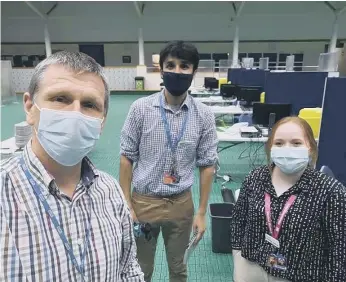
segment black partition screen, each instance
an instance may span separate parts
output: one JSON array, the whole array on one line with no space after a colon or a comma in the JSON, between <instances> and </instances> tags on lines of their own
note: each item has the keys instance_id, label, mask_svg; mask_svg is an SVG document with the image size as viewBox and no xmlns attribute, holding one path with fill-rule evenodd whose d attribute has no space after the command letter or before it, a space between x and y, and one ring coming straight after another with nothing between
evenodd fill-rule
<instances>
[{"instance_id":1,"label":"black partition screen","mask_svg":"<svg viewBox=\"0 0 346 282\"><path fill-rule=\"evenodd\" d=\"M328 78L327 83L324 101L321 128L319 139L319 156L317 166L318 170L322 165L327 165L334 173L335 177L345 185L346 185L346 78Z\"/></svg>"}]
</instances>

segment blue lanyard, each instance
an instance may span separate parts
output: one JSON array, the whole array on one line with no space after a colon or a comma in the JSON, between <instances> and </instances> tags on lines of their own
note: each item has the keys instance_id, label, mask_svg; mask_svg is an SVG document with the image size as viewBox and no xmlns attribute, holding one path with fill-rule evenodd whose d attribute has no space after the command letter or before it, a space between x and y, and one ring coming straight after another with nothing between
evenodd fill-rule
<instances>
[{"instance_id":1,"label":"blue lanyard","mask_svg":"<svg viewBox=\"0 0 346 282\"><path fill-rule=\"evenodd\" d=\"M46 200L38 184L33 178L26 165L23 158L21 158L20 161L21 166L24 172L34 191L36 196L40 201L44 207L46 212L49 216L63 243L65 248L68 253L73 264L77 270L82 276L84 282L84 273L85 269L84 265L86 254L88 239L90 234L91 226L91 199L89 199L89 208L88 221L88 225L85 232L86 233L85 238L84 246L84 250L82 254L80 266L78 263L71 246L68 241L58 221L49 205Z\"/></svg>"},{"instance_id":2,"label":"blue lanyard","mask_svg":"<svg viewBox=\"0 0 346 282\"><path fill-rule=\"evenodd\" d=\"M174 155L178 145L186 129L188 117L188 112L184 119L183 122L181 130L177 136L175 140L175 142L173 142L172 137L170 132L170 128L168 122L164 107L164 101L163 103L164 97L163 93L161 96L160 103L160 107L162 119L164 124L165 128L166 135L169 143L170 149Z\"/></svg>"}]
</instances>

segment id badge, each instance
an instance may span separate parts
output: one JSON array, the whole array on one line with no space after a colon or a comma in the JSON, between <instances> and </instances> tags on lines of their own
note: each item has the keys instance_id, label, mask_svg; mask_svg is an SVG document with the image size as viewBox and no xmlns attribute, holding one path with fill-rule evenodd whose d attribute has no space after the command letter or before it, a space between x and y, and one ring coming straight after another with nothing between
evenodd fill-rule
<instances>
[{"instance_id":1,"label":"id badge","mask_svg":"<svg viewBox=\"0 0 346 282\"><path fill-rule=\"evenodd\" d=\"M172 178L171 174L167 173L164 173L163 178L163 183L167 185L175 183L172 181L174 181L173 176Z\"/></svg>"},{"instance_id":2,"label":"id badge","mask_svg":"<svg viewBox=\"0 0 346 282\"><path fill-rule=\"evenodd\" d=\"M283 255L279 254L277 254L271 253L268 257L266 265L267 266L271 268L283 271L286 271L287 269L287 263L286 259Z\"/></svg>"},{"instance_id":3,"label":"id badge","mask_svg":"<svg viewBox=\"0 0 346 282\"><path fill-rule=\"evenodd\" d=\"M179 177L173 174L174 173L168 174L170 173L165 173L163 177L163 183L167 185L170 185L179 183Z\"/></svg>"},{"instance_id":4,"label":"id badge","mask_svg":"<svg viewBox=\"0 0 346 282\"><path fill-rule=\"evenodd\" d=\"M277 248L280 248L280 244L279 241L268 234L265 234L265 240Z\"/></svg>"},{"instance_id":5,"label":"id badge","mask_svg":"<svg viewBox=\"0 0 346 282\"><path fill-rule=\"evenodd\" d=\"M276 264L277 266L277 255L273 253L272 253L268 256L267 260L266 265L267 266L271 268L273 268Z\"/></svg>"}]
</instances>

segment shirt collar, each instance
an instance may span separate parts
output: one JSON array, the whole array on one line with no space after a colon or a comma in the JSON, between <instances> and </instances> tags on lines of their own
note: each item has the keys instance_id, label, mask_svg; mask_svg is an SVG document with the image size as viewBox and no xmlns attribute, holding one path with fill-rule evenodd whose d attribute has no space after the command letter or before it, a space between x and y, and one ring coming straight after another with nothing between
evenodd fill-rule
<instances>
[{"instance_id":1,"label":"shirt collar","mask_svg":"<svg viewBox=\"0 0 346 282\"><path fill-rule=\"evenodd\" d=\"M157 93L157 94L153 102L153 106L156 107L160 107L160 101L161 97L165 98L164 95L164 88L161 92ZM181 109L186 107L188 110L191 106L191 99L192 99L190 95L188 94L187 94L185 99L180 108ZM169 109L169 105L167 103L165 99L164 100L164 107L165 109Z\"/></svg>"},{"instance_id":2,"label":"shirt collar","mask_svg":"<svg viewBox=\"0 0 346 282\"><path fill-rule=\"evenodd\" d=\"M55 178L49 174L35 154L32 149L31 139L27 144L23 151L23 158L26 165L35 180L39 180L43 185L39 185L45 197L51 193L58 192L53 190L58 188L56 185L52 185ZM82 162L82 169L81 182L88 190L93 183L95 178L99 176L98 172L97 170L88 157L85 157Z\"/></svg>"},{"instance_id":3,"label":"shirt collar","mask_svg":"<svg viewBox=\"0 0 346 282\"><path fill-rule=\"evenodd\" d=\"M311 189L313 177L312 176L313 172L313 168L307 167L300 178L295 185L294 185L288 190L284 193L282 194L290 194L288 195L295 194L301 192L305 193L309 193ZM271 165L266 166L266 171L265 176L261 179L266 183L270 183L270 185L265 185L265 191L270 194L272 195L276 195L276 193L274 187L272 183L272 174L271 172L275 165L271 163Z\"/></svg>"}]
</instances>

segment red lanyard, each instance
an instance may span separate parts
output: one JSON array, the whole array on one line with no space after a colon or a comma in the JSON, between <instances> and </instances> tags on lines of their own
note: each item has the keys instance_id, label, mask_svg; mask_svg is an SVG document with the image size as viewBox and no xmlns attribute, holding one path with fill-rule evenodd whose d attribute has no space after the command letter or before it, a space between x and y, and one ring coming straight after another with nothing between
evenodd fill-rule
<instances>
[{"instance_id":1,"label":"red lanyard","mask_svg":"<svg viewBox=\"0 0 346 282\"><path fill-rule=\"evenodd\" d=\"M265 213L268 227L271 234L274 239L278 239L279 233L281 229L284 218L296 199L298 197L295 195L291 195L289 199L287 201L283 209L280 214L276 225L274 230L273 231L273 226L271 218L271 196L267 193L265 193Z\"/></svg>"}]
</instances>

